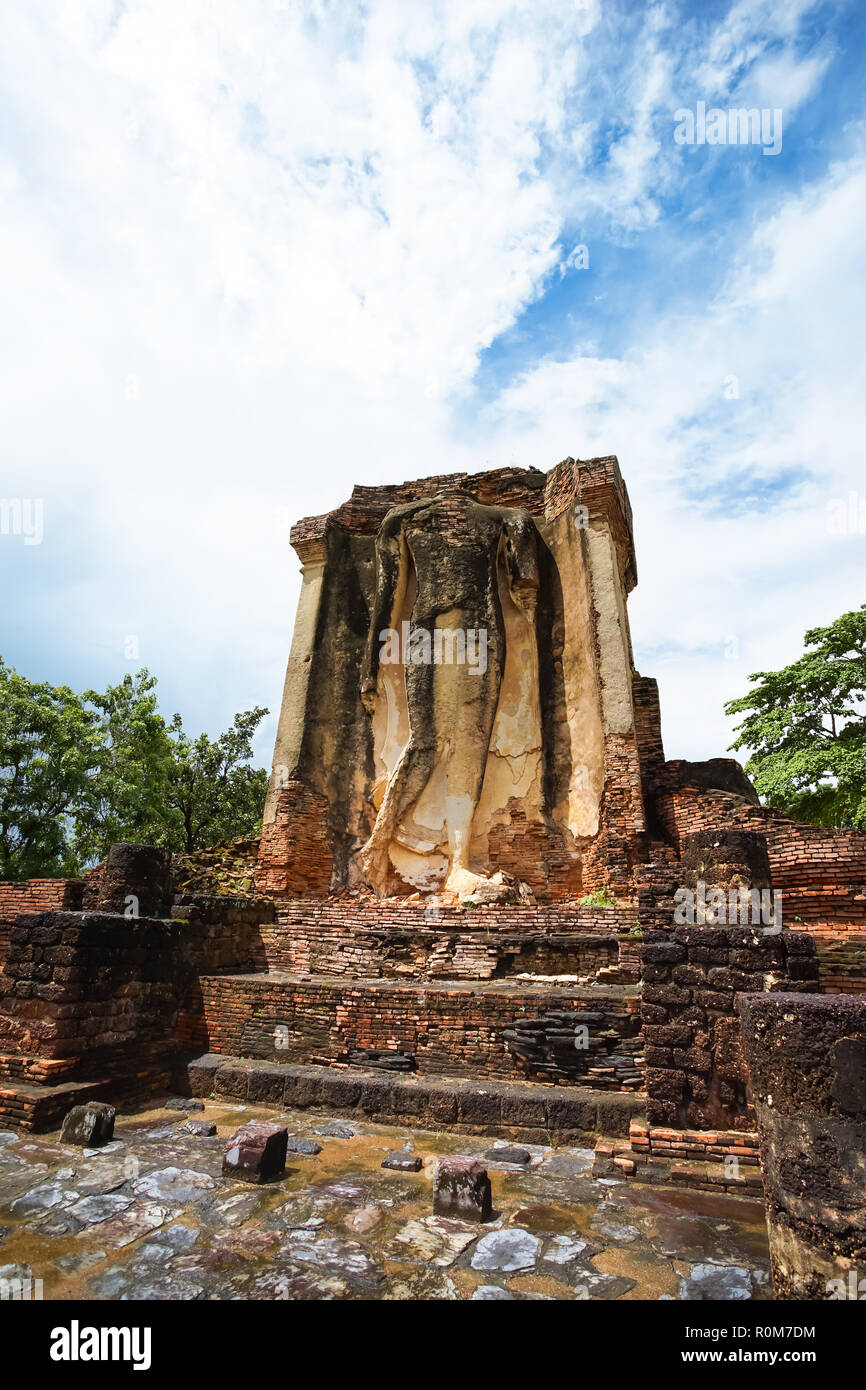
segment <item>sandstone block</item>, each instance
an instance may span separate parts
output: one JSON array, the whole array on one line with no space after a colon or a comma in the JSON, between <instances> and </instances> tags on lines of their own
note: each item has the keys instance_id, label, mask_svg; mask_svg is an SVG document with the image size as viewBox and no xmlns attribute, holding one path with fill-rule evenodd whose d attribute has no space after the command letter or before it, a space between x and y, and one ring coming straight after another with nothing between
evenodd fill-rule
<instances>
[{"instance_id":1,"label":"sandstone block","mask_svg":"<svg viewBox=\"0 0 866 1390\"><path fill-rule=\"evenodd\" d=\"M228 1141L223 1161L223 1174L254 1183L263 1183L282 1175L285 1169L288 1135L285 1127L261 1121L254 1121L240 1127Z\"/></svg>"},{"instance_id":2,"label":"sandstone block","mask_svg":"<svg viewBox=\"0 0 866 1390\"><path fill-rule=\"evenodd\" d=\"M434 1173L434 1214L481 1222L488 1221L492 1214L492 1193L488 1172L479 1161L470 1157L442 1157L437 1161Z\"/></svg>"},{"instance_id":3,"label":"sandstone block","mask_svg":"<svg viewBox=\"0 0 866 1390\"><path fill-rule=\"evenodd\" d=\"M77 1106L69 1111L64 1119L61 1131L61 1142L86 1147L97 1147L109 1142L113 1136L116 1111L113 1106L102 1103L91 1102L85 1105Z\"/></svg>"}]
</instances>

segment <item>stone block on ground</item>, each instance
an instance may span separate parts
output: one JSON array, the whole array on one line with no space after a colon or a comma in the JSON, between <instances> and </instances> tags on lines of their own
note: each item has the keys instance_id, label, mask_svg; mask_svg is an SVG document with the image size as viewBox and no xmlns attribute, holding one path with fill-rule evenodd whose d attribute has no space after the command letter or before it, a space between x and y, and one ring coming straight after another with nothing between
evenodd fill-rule
<instances>
[{"instance_id":1,"label":"stone block on ground","mask_svg":"<svg viewBox=\"0 0 866 1390\"><path fill-rule=\"evenodd\" d=\"M197 1137L212 1137L216 1135L217 1129L215 1122L209 1120L192 1118L187 1121L183 1127L185 1131Z\"/></svg>"},{"instance_id":2,"label":"stone block on ground","mask_svg":"<svg viewBox=\"0 0 866 1390\"><path fill-rule=\"evenodd\" d=\"M61 1131L61 1142L86 1147L98 1147L111 1141L113 1137L116 1112L114 1107L105 1103L91 1102L73 1108L65 1115Z\"/></svg>"},{"instance_id":3,"label":"stone block on ground","mask_svg":"<svg viewBox=\"0 0 866 1390\"><path fill-rule=\"evenodd\" d=\"M419 1172L422 1166L422 1157L404 1150L389 1152L381 1164L381 1168L404 1172Z\"/></svg>"},{"instance_id":4,"label":"stone block on ground","mask_svg":"<svg viewBox=\"0 0 866 1390\"><path fill-rule=\"evenodd\" d=\"M263 1121L254 1121L241 1126L228 1141L223 1161L223 1174L254 1183L262 1183L281 1176L285 1170L288 1136L286 1128Z\"/></svg>"},{"instance_id":5,"label":"stone block on ground","mask_svg":"<svg viewBox=\"0 0 866 1390\"><path fill-rule=\"evenodd\" d=\"M314 1141L301 1137L293 1136L288 1138L287 1143L287 1151L302 1156L314 1156L322 1152L322 1146Z\"/></svg>"},{"instance_id":6,"label":"stone block on ground","mask_svg":"<svg viewBox=\"0 0 866 1390\"><path fill-rule=\"evenodd\" d=\"M482 1222L489 1220L492 1215L492 1196L490 1180L486 1168L476 1159L458 1156L438 1158L435 1169L433 1189L434 1203L434 1214Z\"/></svg>"},{"instance_id":7,"label":"stone block on ground","mask_svg":"<svg viewBox=\"0 0 866 1390\"><path fill-rule=\"evenodd\" d=\"M521 1165L528 1165L531 1161L531 1155L528 1150L518 1146L503 1146L490 1148L485 1153L485 1158L498 1163Z\"/></svg>"}]
</instances>

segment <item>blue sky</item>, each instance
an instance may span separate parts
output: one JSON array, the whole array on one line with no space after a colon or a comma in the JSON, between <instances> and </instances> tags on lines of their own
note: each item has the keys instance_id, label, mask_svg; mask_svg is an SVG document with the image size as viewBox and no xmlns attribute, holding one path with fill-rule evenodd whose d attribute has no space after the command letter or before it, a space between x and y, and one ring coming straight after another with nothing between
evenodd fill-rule
<instances>
[{"instance_id":1,"label":"blue sky","mask_svg":"<svg viewBox=\"0 0 866 1390\"><path fill-rule=\"evenodd\" d=\"M748 673L794 659L805 630L863 602L866 495L863 464L866 219L865 10L857 3L610 3L606 0L374 0L362 6L316 0L77 1L69 6L36 0L7 14L0 60L1 497L42 500L43 543L0 533L4 604L0 652L26 675L86 689L146 664L159 678L164 710L214 734L251 703L271 707L256 753L268 763L297 593L299 565L287 542L290 521L342 502L353 485L511 462L548 469L565 455L618 454L634 505L640 583L629 604L637 666L659 678L668 756L719 755L732 740L722 703L746 687ZM698 106L782 110L782 151L766 156L758 145L676 144L676 111ZM852 525L840 535L828 526L828 507L853 493Z\"/></svg>"}]
</instances>

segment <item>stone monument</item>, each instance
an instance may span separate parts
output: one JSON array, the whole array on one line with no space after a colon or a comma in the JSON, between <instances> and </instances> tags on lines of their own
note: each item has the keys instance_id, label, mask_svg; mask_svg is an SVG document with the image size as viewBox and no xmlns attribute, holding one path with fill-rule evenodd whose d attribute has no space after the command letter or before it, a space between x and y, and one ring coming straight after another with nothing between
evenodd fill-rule
<instances>
[{"instance_id":1,"label":"stone monument","mask_svg":"<svg viewBox=\"0 0 866 1390\"><path fill-rule=\"evenodd\" d=\"M568 460L546 474L534 469L501 469L471 476L460 474L377 488L357 487L346 505L296 525L291 538L303 564L303 583L281 709L259 861L260 887L277 897L358 886L385 897L439 892L447 900L491 901L529 889L557 900L629 881L631 865L643 854L644 817L632 690L634 675L625 603L636 577L629 500L615 459Z\"/></svg>"}]
</instances>

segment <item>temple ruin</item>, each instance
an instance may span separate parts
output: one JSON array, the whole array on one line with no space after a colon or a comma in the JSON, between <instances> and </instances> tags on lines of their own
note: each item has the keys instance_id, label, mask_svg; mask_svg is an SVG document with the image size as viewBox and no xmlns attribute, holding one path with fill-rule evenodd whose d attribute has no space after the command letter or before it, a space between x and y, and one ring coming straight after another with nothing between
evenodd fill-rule
<instances>
[{"instance_id":1,"label":"temple ruin","mask_svg":"<svg viewBox=\"0 0 866 1390\"><path fill-rule=\"evenodd\" d=\"M866 1258L866 835L805 825L763 805L735 760L666 761L656 681L635 671L626 600L637 581L630 503L616 458L562 461L548 472L511 468L355 489L347 503L292 529L303 575L260 841L235 846L231 873L214 882L214 855L183 858L123 845L84 879L0 884L0 1122L27 1131L56 1129L71 1106L95 1099L123 1105L162 1091L322 1110L511 1140L593 1144L596 1175L734 1194L767 1191L776 1296L819 1297L822 1284ZM797 1098L797 1036L814 1016L825 1040L821 1086ZM807 1211L788 1179L820 1129L824 1178ZM773 1001L783 1010L784 1060L766 1058ZM766 1088L776 1066L790 1121L769 1114ZM699 921L677 915L684 890L712 903ZM845 1157L856 1131L860 1166ZM782 913L762 911L774 893Z\"/></svg>"}]
</instances>

